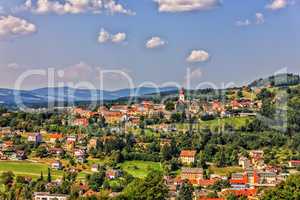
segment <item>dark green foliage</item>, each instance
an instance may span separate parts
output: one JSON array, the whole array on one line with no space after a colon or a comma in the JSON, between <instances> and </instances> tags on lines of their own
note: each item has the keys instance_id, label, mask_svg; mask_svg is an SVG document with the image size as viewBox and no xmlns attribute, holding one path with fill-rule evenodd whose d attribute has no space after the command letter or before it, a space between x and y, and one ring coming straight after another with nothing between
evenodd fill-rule
<instances>
[{"instance_id":1,"label":"dark green foliage","mask_svg":"<svg viewBox=\"0 0 300 200\"><path fill-rule=\"evenodd\" d=\"M295 176L290 176L287 180L276 187L267 191L266 192L261 199L264 200L279 200L277 199L284 200L296 200L300 199L300 175L293 175Z\"/></svg>"}]
</instances>

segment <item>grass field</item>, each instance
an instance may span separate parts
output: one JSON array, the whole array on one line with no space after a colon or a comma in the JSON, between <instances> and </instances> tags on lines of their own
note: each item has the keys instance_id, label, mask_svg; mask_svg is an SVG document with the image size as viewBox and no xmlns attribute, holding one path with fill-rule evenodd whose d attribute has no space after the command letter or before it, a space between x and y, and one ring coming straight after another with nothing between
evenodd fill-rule
<instances>
[{"instance_id":1,"label":"grass field","mask_svg":"<svg viewBox=\"0 0 300 200\"><path fill-rule=\"evenodd\" d=\"M200 121L199 124L201 128L209 127L211 130L215 130L216 129L221 128L226 124L230 125L236 129L240 129L241 127L246 125L247 121L251 122L253 119L253 117L231 117L229 118L223 118L206 121ZM189 130L188 129L188 127L189 125L185 123L180 123L182 124L176 124L177 129L183 131ZM199 125L195 125L193 126L197 126Z\"/></svg>"},{"instance_id":2,"label":"grass field","mask_svg":"<svg viewBox=\"0 0 300 200\"><path fill-rule=\"evenodd\" d=\"M219 168L215 166L210 166L209 169L212 173L217 174L223 176L225 176L229 174L230 173L238 172L242 172L243 170L242 168L238 166L234 166L230 167Z\"/></svg>"},{"instance_id":3,"label":"grass field","mask_svg":"<svg viewBox=\"0 0 300 200\"><path fill-rule=\"evenodd\" d=\"M135 177L142 178L146 177L148 173L152 170L156 170L161 171L162 169L161 164L157 162L141 161L127 161L123 163L120 166L122 169Z\"/></svg>"},{"instance_id":4,"label":"grass field","mask_svg":"<svg viewBox=\"0 0 300 200\"><path fill-rule=\"evenodd\" d=\"M215 127L222 126L224 124L228 124L238 129L243 126L245 126L247 121L251 122L253 118L249 117L229 117L231 118L214 119L216 120L206 121L201 121L200 124L202 126Z\"/></svg>"},{"instance_id":5,"label":"grass field","mask_svg":"<svg viewBox=\"0 0 300 200\"><path fill-rule=\"evenodd\" d=\"M36 179L40 177L41 172L43 172L44 177L46 177L48 172L48 168L49 166L47 164L30 162L24 161L0 161L0 173L8 171L12 171L15 175L19 175L33 177L31 178ZM53 179L61 178L63 175L63 171L53 170L51 170L51 174ZM80 172L77 177L79 179L84 179L86 175L86 173L84 172Z\"/></svg>"},{"instance_id":6,"label":"grass field","mask_svg":"<svg viewBox=\"0 0 300 200\"><path fill-rule=\"evenodd\" d=\"M40 177L41 171L43 172L44 176L47 176L48 168L49 166L45 164L37 163L22 161L0 161L0 173L7 171L11 171L16 175L18 175L29 176L33 178L37 178ZM62 176L63 172L61 171L51 170L51 171L53 178L58 178Z\"/></svg>"}]
</instances>

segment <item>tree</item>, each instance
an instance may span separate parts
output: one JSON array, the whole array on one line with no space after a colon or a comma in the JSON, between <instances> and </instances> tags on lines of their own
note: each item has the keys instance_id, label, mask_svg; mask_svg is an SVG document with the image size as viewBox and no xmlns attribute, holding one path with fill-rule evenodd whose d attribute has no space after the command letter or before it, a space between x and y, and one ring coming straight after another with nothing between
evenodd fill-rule
<instances>
[{"instance_id":1,"label":"tree","mask_svg":"<svg viewBox=\"0 0 300 200\"><path fill-rule=\"evenodd\" d=\"M191 184L188 180L184 180L184 181L180 187L179 194L177 198L177 200L192 200L193 198L193 190L194 190L192 185Z\"/></svg>"},{"instance_id":2,"label":"tree","mask_svg":"<svg viewBox=\"0 0 300 200\"><path fill-rule=\"evenodd\" d=\"M275 200L279 199L284 200L296 200L300 199L300 175L298 174L299 175L295 175L288 177L286 181L280 184L274 188L266 191L262 198L260 199L265 200Z\"/></svg>"},{"instance_id":3,"label":"tree","mask_svg":"<svg viewBox=\"0 0 300 200\"><path fill-rule=\"evenodd\" d=\"M50 168L48 168L47 180L49 184L52 180L51 173L51 172Z\"/></svg>"},{"instance_id":4,"label":"tree","mask_svg":"<svg viewBox=\"0 0 300 200\"><path fill-rule=\"evenodd\" d=\"M168 111L173 111L175 109L175 105L172 101L168 101L165 106L165 109Z\"/></svg>"},{"instance_id":5,"label":"tree","mask_svg":"<svg viewBox=\"0 0 300 200\"><path fill-rule=\"evenodd\" d=\"M40 177L38 180L39 181L43 181L44 179L43 172L41 170Z\"/></svg>"},{"instance_id":6,"label":"tree","mask_svg":"<svg viewBox=\"0 0 300 200\"><path fill-rule=\"evenodd\" d=\"M36 151L36 156L42 158L47 156L48 152L46 147L44 146L39 146Z\"/></svg>"},{"instance_id":7,"label":"tree","mask_svg":"<svg viewBox=\"0 0 300 200\"><path fill-rule=\"evenodd\" d=\"M218 167L224 167L226 165L225 160L224 148L222 148L216 155L216 163Z\"/></svg>"},{"instance_id":8,"label":"tree","mask_svg":"<svg viewBox=\"0 0 300 200\"><path fill-rule=\"evenodd\" d=\"M144 180L136 179L129 184L124 190L124 195L125 199L136 200L142 200L140 199L147 200L164 200L168 198L168 189L164 182L162 173L157 171L151 171Z\"/></svg>"},{"instance_id":9,"label":"tree","mask_svg":"<svg viewBox=\"0 0 300 200\"><path fill-rule=\"evenodd\" d=\"M16 176L12 173L14 172L9 171L7 172L3 172L0 177L0 183L8 187L9 189L12 185L14 180L14 176Z\"/></svg>"},{"instance_id":10,"label":"tree","mask_svg":"<svg viewBox=\"0 0 300 200\"><path fill-rule=\"evenodd\" d=\"M103 182L104 182L105 174L104 170L100 170L100 172L94 173L91 175L87 175L86 180L87 178L87 182L90 187L93 191L99 191L101 186L102 186Z\"/></svg>"}]
</instances>

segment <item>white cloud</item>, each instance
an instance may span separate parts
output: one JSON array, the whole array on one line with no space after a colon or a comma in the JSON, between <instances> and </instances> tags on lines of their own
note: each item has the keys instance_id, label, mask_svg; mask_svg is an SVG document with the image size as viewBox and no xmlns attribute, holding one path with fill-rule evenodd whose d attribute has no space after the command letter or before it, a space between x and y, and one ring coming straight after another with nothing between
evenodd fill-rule
<instances>
[{"instance_id":1,"label":"white cloud","mask_svg":"<svg viewBox=\"0 0 300 200\"><path fill-rule=\"evenodd\" d=\"M158 3L159 11L162 12L182 12L200 10L207 10L216 7L221 4L220 1L221 0L153 0Z\"/></svg>"},{"instance_id":2,"label":"white cloud","mask_svg":"<svg viewBox=\"0 0 300 200\"><path fill-rule=\"evenodd\" d=\"M164 42L160 37L153 37L149 39L146 44L146 48L156 48L162 46L166 44L165 40Z\"/></svg>"},{"instance_id":3,"label":"white cloud","mask_svg":"<svg viewBox=\"0 0 300 200\"><path fill-rule=\"evenodd\" d=\"M207 61L210 57L209 53L203 50L193 50L190 54L187 59L188 62L203 62Z\"/></svg>"},{"instance_id":4,"label":"white cloud","mask_svg":"<svg viewBox=\"0 0 300 200\"><path fill-rule=\"evenodd\" d=\"M116 43L120 43L126 40L127 35L125 34L127 33L118 32L120 33L113 34L109 33L109 32L102 28L99 34L98 38L98 42L101 43L111 42Z\"/></svg>"},{"instance_id":5,"label":"white cloud","mask_svg":"<svg viewBox=\"0 0 300 200\"><path fill-rule=\"evenodd\" d=\"M8 15L10 16L0 16L0 39L7 39L16 37L24 35L28 35L33 33L37 31L37 29L35 25L23 19Z\"/></svg>"},{"instance_id":6,"label":"white cloud","mask_svg":"<svg viewBox=\"0 0 300 200\"><path fill-rule=\"evenodd\" d=\"M256 24L264 24L265 20L264 15L261 13L256 13L255 17L256 15Z\"/></svg>"},{"instance_id":7,"label":"white cloud","mask_svg":"<svg viewBox=\"0 0 300 200\"><path fill-rule=\"evenodd\" d=\"M98 38L98 42L100 43L104 43L108 41L109 41L110 37L110 35L107 31L102 28L99 34Z\"/></svg>"},{"instance_id":8,"label":"white cloud","mask_svg":"<svg viewBox=\"0 0 300 200\"><path fill-rule=\"evenodd\" d=\"M65 14L75 14L91 12L92 13L100 13L103 11L107 11L112 14L119 13L127 15L134 15L135 13L127 9L122 5L118 3L114 0L35 0L37 1L30 0L26 0L24 4L16 10L29 10L34 13L40 14L53 13L62 15Z\"/></svg>"},{"instance_id":9,"label":"white cloud","mask_svg":"<svg viewBox=\"0 0 300 200\"><path fill-rule=\"evenodd\" d=\"M288 4L288 0L273 0L271 3L266 6L268 9L273 10L279 10L287 7L289 3Z\"/></svg>"},{"instance_id":10,"label":"white cloud","mask_svg":"<svg viewBox=\"0 0 300 200\"><path fill-rule=\"evenodd\" d=\"M127 15L135 15L136 13L130 10L124 8L121 4L117 3L113 0L106 1L104 0L104 8L106 8L109 12L113 14L116 13L121 13Z\"/></svg>"},{"instance_id":11,"label":"white cloud","mask_svg":"<svg viewBox=\"0 0 300 200\"><path fill-rule=\"evenodd\" d=\"M247 19L245 20L239 20L236 22L236 26L247 26L251 25L251 21Z\"/></svg>"},{"instance_id":12,"label":"white cloud","mask_svg":"<svg viewBox=\"0 0 300 200\"><path fill-rule=\"evenodd\" d=\"M111 41L114 43L118 43L122 42L126 40L126 34L124 33L118 33L116 34L111 36Z\"/></svg>"}]
</instances>

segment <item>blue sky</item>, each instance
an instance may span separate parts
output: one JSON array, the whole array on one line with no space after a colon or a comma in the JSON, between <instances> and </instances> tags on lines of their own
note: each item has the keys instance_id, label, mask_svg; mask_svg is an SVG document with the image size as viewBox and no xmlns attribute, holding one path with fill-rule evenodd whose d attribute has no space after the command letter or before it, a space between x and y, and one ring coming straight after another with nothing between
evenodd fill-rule
<instances>
[{"instance_id":1,"label":"blue sky","mask_svg":"<svg viewBox=\"0 0 300 200\"><path fill-rule=\"evenodd\" d=\"M261 77L273 74L277 71L285 68L290 72L300 73L300 5L298 1L280 0L252 0L234 1L224 0L220 3L216 0L175 0L168 10L162 10L162 6L168 6L167 1L163 0L159 2L152 0L116 0L114 5L121 5L123 10L114 10L110 8L99 7L100 13L94 13L94 8L86 8L79 13L72 13L65 11L58 13L54 10L42 11L37 12L36 0L33 0L30 8L24 8L25 0L0 0L1 13L0 28L0 67L2 72L0 76L0 87L13 87L14 80L25 70L38 68L45 69L51 67L62 70L73 76L62 78L63 81L76 81L98 79L94 75L95 68L108 69L121 69L130 74L136 84L146 81L150 81L160 84L168 81L172 81L183 84L189 67L193 86L206 81L211 82L218 86L232 82L239 85ZM19 23L8 26L1 25L10 16L23 20L35 26L19 32L7 31L1 34L1 29L11 29ZM121 79L113 77L107 80L106 89L114 89L128 87ZM45 86L44 78L27 79L24 88L35 88ZM147 48L146 43L153 37L159 37L161 43L153 48ZM102 29L109 35L109 39L99 43L99 34ZM120 38L113 43L111 39L119 33L125 34L126 38ZM194 60L187 60L192 51L195 51ZM207 52L208 56L197 59L203 52ZM55 2L64 5L66 1L48 0ZM183 3L190 10L180 10Z\"/></svg>"}]
</instances>

